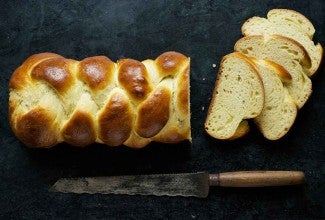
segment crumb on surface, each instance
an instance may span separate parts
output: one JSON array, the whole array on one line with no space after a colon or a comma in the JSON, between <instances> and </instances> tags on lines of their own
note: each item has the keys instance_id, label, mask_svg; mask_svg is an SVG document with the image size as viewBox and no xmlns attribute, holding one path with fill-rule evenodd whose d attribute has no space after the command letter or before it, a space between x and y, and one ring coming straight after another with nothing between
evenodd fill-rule
<instances>
[{"instance_id":1,"label":"crumb on surface","mask_svg":"<svg viewBox=\"0 0 325 220\"><path fill-rule=\"evenodd\" d=\"M215 68L216 66L216 64L212 64L212 67Z\"/></svg>"}]
</instances>

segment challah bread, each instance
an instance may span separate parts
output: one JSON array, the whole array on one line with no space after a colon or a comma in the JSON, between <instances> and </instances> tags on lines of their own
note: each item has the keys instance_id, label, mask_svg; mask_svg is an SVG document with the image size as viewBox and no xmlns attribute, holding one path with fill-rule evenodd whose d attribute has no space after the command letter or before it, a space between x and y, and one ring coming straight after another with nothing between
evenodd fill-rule
<instances>
[{"instance_id":1,"label":"challah bread","mask_svg":"<svg viewBox=\"0 0 325 220\"><path fill-rule=\"evenodd\" d=\"M134 148L141 148L153 141L168 143L174 143L186 140L191 140L189 94L189 84L190 58L176 52L166 52L154 60L146 60L142 62L131 59L123 59L115 63L105 56L90 57L80 61L65 58L59 55L51 53L42 53L31 56L14 72L10 80L9 114L11 127L17 138L29 147L51 147L61 142L65 142L75 146L86 146L95 142L113 146L125 145Z\"/></svg>"},{"instance_id":2,"label":"challah bread","mask_svg":"<svg viewBox=\"0 0 325 220\"><path fill-rule=\"evenodd\" d=\"M302 32L304 33L311 39L313 38L315 31L315 29L313 25L310 20L300 13L296 11L288 9L271 9L267 14L267 18L272 22L281 25L285 24L286 25L298 29Z\"/></svg>"},{"instance_id":3,"label":"challah bread","mask_svg":"<svg viewBox=\"0 0 325 220\"><path fill-rule=\"evenodd\" d=\"M262 81L253 63L245 55L235 52L227 55L222 59L215 87L205 123L205 131L211 136L218 139L233 139L238 138L246 134L249 129L247 121L243 121L244 119L253 118L260 114L263 108L264 100L264 90Z\"/></svg>"},{"instance_id":4,"label":"challah bread","mask_svg":"<svg viewBox=\"0 0 325 220\"><path fill-rule=\"evenodd\" d=\"M306 74L311 77L318 69L320 65L322 59L323 51L321 44L315 45L313 41L312 41L304 30L295 24L294 20L297 16L302 17L300 15L290 11L290 14L287 16L292 16L297 15L293 19L283 18L283 12L271 11L271 18L252 17L245 22L242 27L242 32L244 36L257 35L261 35L265 34L270 35L281 35L292 39L296 41L302 45L310 57L311 59L311 65L310 69L307 69ZM308 30L313 29L312 23L305 21L309 19L296 18L304 24Z\"/></svg>"},{"instance_id":5,"label":"challah bread","mask_svg":"<svg viewBox=\"0 0 325 220\"><path fill-rule=\"evenodd\" d=\"M286 88L284 87L283 82L287 83L290 82L291 78L290 74L281 66L271 61L252 58L251 59L255 64L258 69L263 82L265 94L265 101L264 106L262 111L254 120L254 121L264 137L270 140L275 140L279 139L285 135L289 130L293 124L295 120L297 113L297 108L294 102L290 96Z\"/></svg>"},{"instance_id":6,"label":"challah bread","mask_svg":"<svg viewBox=\"0 0 325 220\"><path fill-rule=\"evenodd\" d=\"M234 47L235 51L241 52L247 56L254 57L260 59L267 59L272 61L282 66L288 71L292 78L291 83L287 84L286 87L288 90L290 95L294 100L298 107L301 108L305 103L308 99L312 91L312 85L311 81L307 75L305 74L304 69L309 69L311 63L308 54L301 45L292 39L277 35L253 35L244 37L237 41Z\"/></svg>"}]
</instances>

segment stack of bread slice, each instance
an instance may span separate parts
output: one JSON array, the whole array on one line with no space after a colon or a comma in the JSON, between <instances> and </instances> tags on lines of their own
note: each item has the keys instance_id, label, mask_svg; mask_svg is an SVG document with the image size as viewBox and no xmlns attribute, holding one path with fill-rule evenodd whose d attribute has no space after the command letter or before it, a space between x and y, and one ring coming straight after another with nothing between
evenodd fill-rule
<instances>
[{"instance_id":1,"label":"stack of bread slice","mask_svg":"<svg viewBox=\"0 0 325 220\"><path fill-rule=\"evenodd\" d=\"M225 56L221 61L218 75L205 124L205 129L210 136L219 139L235 139L243 136L250 130L246 119L252 119L266 139L273 140L281 139L289 130L295 121L298 110L305 104L312 92L312 82L310 78L319 68L323 53L322 47L319 43L315 45L312 39L315 31L311 22L304 16L296 11L285 9L273 9L267 13L267 18L253 17L247 20L242 27L243 38L239 39L234 46L234 52Z\"/></svg>"}]
</instances>

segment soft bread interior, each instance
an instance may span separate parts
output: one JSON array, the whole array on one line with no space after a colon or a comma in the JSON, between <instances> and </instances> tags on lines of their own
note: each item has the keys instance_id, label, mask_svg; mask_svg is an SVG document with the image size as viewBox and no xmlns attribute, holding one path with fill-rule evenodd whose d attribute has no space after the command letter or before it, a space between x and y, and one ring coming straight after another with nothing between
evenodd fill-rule
<instances>
[{"instance_id":1,"label":"soft bread interior","mask_svg":"<svg viewBox=\"0 0 325 220\"><path fill-rule=\"evenodd\" d=\"M322 52L323 54L322 46L318 43L316 46L314 43L305 32L302 32L300 28L295 25L289 25L284 22L274 22L274 18L273 20L259 17L252 17L245 22L242 27L242 31L243 35L247 36L254 35L261 35L265 34L270 35L281 35L292 39L296 41L301 44L311 58L311 67L308 69L306 69L306 74L309 76L313 75L318 69L320 65L322 58ZM275 21L279 21L276 18Z\"/></svg>"},{"instance_id":2,"label":"soft bread interior","mask_svg":"<svg viewBox=\"0 0 325 220\"><path fill-rule=\"evenodd\" d=\"M274 63L270 61L257 59L252 59L256 65L258 69L264 85L265 97L265 103L262 111L254 120L259 129L264 136L265 137L270 140L276 140L284 136L288 132L295 120L297 113L297 108L294 102L290 96L287 90L284 86L281 80L283 77L283 75L289 75L285 70Z\"/></svg>"},{"instance_id":3,"label":"soft bread interior","mask_svg":"<svg viewBox=\"0 0 325 220\"><path fill-rule=\"evenodd\" d=\"M303 67L309 68L310 60L308 55L299 44L292 40L291 39L276 35L253 35L242 38L236 42L235 47L234 47L236 51L241 52L248 56L253 57L260 59L267 59L272 61L282 66L288 71L292 78L292 83L287 84L287 88L291 96L299 108L303 106L308 99L312 91L312 85L311 81L308 76L304 72Z\"/></svg>"},{"instance_id":4,"label":"soft bread interior","mask_svg":"<svg viewBox=\"0 0 325 220\"><path fill-rule=\"evenodd\" d=\"M310 20L300 13L296 11L288 9L271 9L267 14L267 18L274 23L279 24L285 24L288 26L293 27L308 35L309 38L312 39L315 32L315 29L313 25L310 21Z\"/></svg>"},{"instance_id":5,"label":"soft bread interior","mask_svg":"<svg viewBox=\"0 0 325 220\"><path fill-rule=\"evenodd\" d=\"M245 56L239 53L231 53L222 59L217 80L205 125L206 132L213 137L220 139L229 139L236 136L240 137L247 132L247 123L242 124L244 128L237 130L242 120L255 117L260 113L263 107L264 99L264 94L263 85L256 69Z\"/></svg>"}]
</instances>

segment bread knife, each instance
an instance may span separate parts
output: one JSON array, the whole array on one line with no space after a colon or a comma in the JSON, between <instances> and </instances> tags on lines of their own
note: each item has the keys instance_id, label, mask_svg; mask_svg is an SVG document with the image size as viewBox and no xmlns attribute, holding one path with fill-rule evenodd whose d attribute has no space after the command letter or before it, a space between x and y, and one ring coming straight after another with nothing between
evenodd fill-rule
<instances>
[{"instance_id":1,"label":"bread knife","mask_svg":"<svg viewBox=\"0 0 325 220\"><path fill-rule=\"evenodd\" d=\"M210 174L206 172L171 174L134 175L122 176L100 177L63 178L59 180L48 190L52 192L73 193L82 194L80 193L94 194L96 193L103 194L145 195L166 196L179 196L204 198L208 196L210 186L231 187L260 187L277 186L301 184L305 182L304 173L300 171L241 171L237 172L228 172L216 174Z\"/></svg>"}]
</instances>

